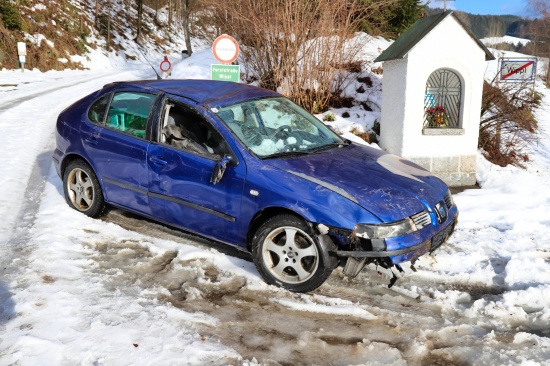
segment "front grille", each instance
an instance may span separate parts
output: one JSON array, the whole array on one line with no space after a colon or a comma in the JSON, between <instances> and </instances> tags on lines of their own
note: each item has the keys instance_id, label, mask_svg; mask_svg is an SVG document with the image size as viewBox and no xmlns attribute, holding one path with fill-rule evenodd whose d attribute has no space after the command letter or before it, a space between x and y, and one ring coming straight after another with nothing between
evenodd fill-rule
<instances>
[{"instance_id":1,"label":"front grille","mask_svg":"<svg viewBox=\"0 0 550 366\"><path fill-rule=\"evenodd\" d=\"M447 193L444 198L445 203L448 209L450 209L453 205L453 200L450 192L447 192Z\"/></svg>"},{"instance_id":2,"label":"front grille","mask_svg":"<svg viewBox=\"0 0 550 366\"><path fill-rule=\"evenodd\" d=\"M419 230L431 224L431 219L430 215L427 211L423 211L411 216L411 218L413 221L418 230Z\"/></svg>"}]
</instances>

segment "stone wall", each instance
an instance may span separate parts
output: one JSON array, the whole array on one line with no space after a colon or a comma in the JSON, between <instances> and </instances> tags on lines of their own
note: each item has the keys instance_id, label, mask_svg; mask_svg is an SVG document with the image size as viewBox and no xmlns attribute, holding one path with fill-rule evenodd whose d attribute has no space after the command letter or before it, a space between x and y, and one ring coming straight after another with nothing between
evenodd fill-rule
<instances>
[{"instance_id":1,"label":"stone wall","mask_svg":"<svg viewBox=\"0 0 550 366\"><path fill-rule=\"evenodd\" d=\"M410 160L433 173L441 179L451 187L457 187L472 186L476 184L476 155L466 155L462 156L438 157L418 157L410 158Z\"/></svg>"}]
</instances>

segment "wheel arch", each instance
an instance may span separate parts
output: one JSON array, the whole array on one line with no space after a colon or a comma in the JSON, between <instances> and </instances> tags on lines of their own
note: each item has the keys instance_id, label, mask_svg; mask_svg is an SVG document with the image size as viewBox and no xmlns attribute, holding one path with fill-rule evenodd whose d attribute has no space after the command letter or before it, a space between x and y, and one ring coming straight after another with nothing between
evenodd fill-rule
<instances>
[{"instance_id":1,"label":"wheel arch","mask_svg":"<svg viewBox=\"0 0 550 366\"><path fill-rule=\"evenodd\" d=\"M95 170L88 160L81 155L73 153L64 157L62 161L61 162L60 169L61 177L63 177L65 173L66 168L73 162L77 160L82 160L92 168L95 174Z\"/></svg>"},{"instance_id":2,"label":"wheel arch","mask_svg":"<svg viewBox=\"0 0 550 366\"><path fill-rule=\"evenodd\" d=\"M108 200L105 193L105 189L103 185L103 180L98 175L94 167L88 159L81 155L73 153L66 155L63 159L60 164L60 175L62 181L66 170L69 165L75 161L80 160L87 164L96 176L103 194L104 199L107 204Z\"/></svg>"},{"instance_id":3,"label":"wheel arch","mask_svg":"<svg viewBox=\"0 0 550 366\"><path fill-rule=\"evenodd\" d=\"M287 208L278 206L273 207L268 207L263 209L255 214L249 225L247 233L246 248L250 253L252 249L252 240L254 235L260 226L267 220L272 217L279 215L285 214L289 214L295 216L300 219L309 224L311 222L304 217L304 216L297 212Z\"/></svg>"}]
</instances>

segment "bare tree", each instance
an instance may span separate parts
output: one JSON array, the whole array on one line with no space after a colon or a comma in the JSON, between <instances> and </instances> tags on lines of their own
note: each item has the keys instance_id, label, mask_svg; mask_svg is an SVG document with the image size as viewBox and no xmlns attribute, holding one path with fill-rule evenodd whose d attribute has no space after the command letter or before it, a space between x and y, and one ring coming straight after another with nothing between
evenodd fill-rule
<instances>
[{"instance_id":1,"label":"bare tree","mask_svg":"<svg viewBox=\"0 0 550 366\"><path fill-rule=\"evenodd\" d=\"M173 21L173 0L168 0L168 22L169 26L171 26Z\"/></svg>"},{"instance_id":2,"label":"bare tree","mask_svg":"<svg viewBox=\"0 0 550 366\"><path fill-rule=\"evenodd\" d=\"M137 34L135 39L139 44L139 38L141 34L142 17L143 13L143 0L136 0L137 2L137 11L138 15L137 24Z\"/></svg>"},{"instance_id":3,"label":"bare tree","mask_svg":"<svg viewBox=\"0 0 550 366\"><path fill-rule=\"evenodd\" d=\"M155 14L154 18L156 23L158 23L158 13L160 0L156 0L155 5Z\"/></svg>"},{"instance_id":4,"label":"bare tree","mask_svg":"<svg viewBox=\"0 0 550 366\"><path fill-rule=\"evenodd\" d=\"M95 25L97 28L98 24L99 7L99 1L101 0L96 0L95 7L95 14L94 19Z\"/></svg>"},{"instance_id":5,"label":"bare tree","mask_svg":"<svg viewBox=\"0 0 550 366\"><path fill-rule=\"evenodd\" d=\"M203 26L202 31L212 40L220 33L227 33L235 37L241 45L241 54L240 59L244 64L247 81L256 81L260 86L274 90L279 90L304 107L315 112L325 109L331 99L337 97L349 80L344 69L349 68L351 63L358 62L355 57L364 44L349 42L355 31L355 24L361 12L374 9L381 1L369 3L369 8L362 7L358 2L346 0L230 0L211 0L203 7L210 18L209 22Z\"/></svg>"},{"instance_id":6,"label":"bare tree","mask_svg":"<svg viewBox=\"0 0 550 366\"><path fill-rule=\"evenodd\" d=\"M526 47L526 51L531 53L536 56L541 57L550 58L550 3L546 0L528 0L529 8L535 17L529 25L527 32L531 37L531 43ZM546 65L545 80L547 85L550 85L550 65Z\"/></svg>"},{"instance_id":7,"label":"bare tree","mask_svg":"<svg viewBox=\"0 0 550 366\"><path fill-rule=\"evenodd\" d=\"M183 27L185 35L185 39L187 54L189 56L191 56L192 52L192 48L190 34L190 30L189 17L190 15L189 0L181 0L182 18Z\"/></svg>"}]
</instances>

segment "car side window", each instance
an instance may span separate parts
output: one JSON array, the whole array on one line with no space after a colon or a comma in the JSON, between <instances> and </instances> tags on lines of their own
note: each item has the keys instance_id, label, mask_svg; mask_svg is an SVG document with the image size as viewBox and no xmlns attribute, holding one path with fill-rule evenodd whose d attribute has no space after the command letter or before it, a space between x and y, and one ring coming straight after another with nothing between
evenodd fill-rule
<instances>
[{"instance_id":1,"label":"car side window","mask_svg":"<svg viewBox=\"0 0 550 366\"><path fill-rule=\"evenodd\" d=\"M124 133L142 138L145 137L147 123L151 110L156 98L156 95L132 92L121 92L115 93L111 102L107 116L106 125L107 127L118 130Z\"/></svg>"},{"instance_id":2,"label":"car side window","mask_svg":"<svg viewBox=\"0 0 550 366\"><path fill-rule=\"evenodd\" d=\"M181 105L174 102L168 102L165 106L163 117L160 122L161 124L161 130L160 142L188 152L214 160L218 160L230 151L227 144L219 132L202 116Z\"/></svg>"},{"instance_id":3,"label":"car side window","mask_svg":"<svg viewBox=\"0 0 550 366\"><path fill-rule=\"evenodd\" d=\"M99 124L104 124L105 120L106 111L111 97L110 93L95 101L91 106L88 111L88 118L91 122Z\"/></svg>"}]
</instances>

